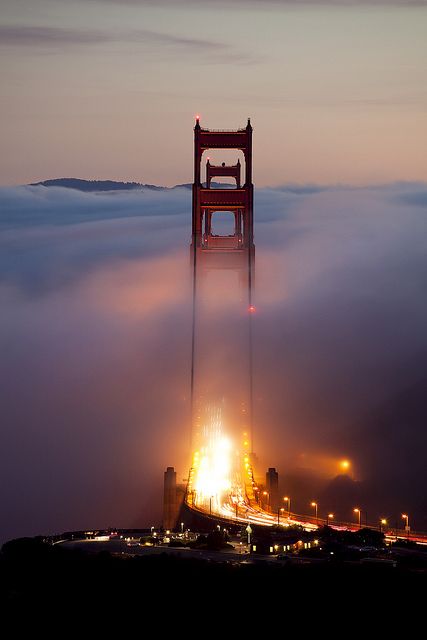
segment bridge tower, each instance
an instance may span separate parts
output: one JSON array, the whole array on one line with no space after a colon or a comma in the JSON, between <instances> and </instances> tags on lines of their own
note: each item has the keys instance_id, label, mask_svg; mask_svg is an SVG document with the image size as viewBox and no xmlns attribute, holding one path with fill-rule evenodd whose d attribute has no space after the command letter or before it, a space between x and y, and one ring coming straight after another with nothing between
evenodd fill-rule
<instances>
[{"instance_id":1,"label":"bridge tower","mask_svg":"<svg viewBox=\"0 0 427 640\"><path fill-rule=\"evenodd\" d=\"M199 117L197 117L194 129L194 170L192 220L192 240L193 260L200 260L199 265L200 269L219 268L232 268L241 271L242 281L247 283L248 289L252 290L254 271L254 257L255 253L253 227L252 141L252 127L249 119L245 128L234 130L209 130L201 127ZM218 166L212 165L208 159L206 165L206 185L201 184L201 164L203 152L210 149L235 149L243 152L245 160L245 180L241 186L241 165L239 159L235 165L226 166L224 162ZM234 234L226 236L212 234L212 215L219 211L232 211L234 215ZM224 188L211 188L213 177L230 177L236 180L236 189Z\"/></svg>"},{"instance_id":2,"label":"bridge tower","mask_svg":"<svg viewBox=\"0 0 427 640\"><path fill-rule=\"evenodd\" d=\"M200 280L209 270L229 269L238 273L242 298L247 307L248 321L249 403L249 416L251 449L253 454L252 351L252 314L253 310L252 295L254 284L254 269L255 251L253 225L252 141L253 129L249 118L246 127L235 130L213 130L201 127L198 115L194 127L194 180L192 188L192 233L191 254L193 273L193 325L192 348L191 397L193 432L193 440L198 430L194 399L195 371L196 298ZM240 160L230 166L223 163L219 165L211 164L209 157L206 162L206 182L202 185L202 157L204 152L212 149L223 149L241 151L244 156L245 163L243 180ZM212 231L212 219L216 212L229 211L234 215L234 232L229 235L215 235ZM236 188L213 188L212 181L214 177L228 177L235 180Z\"/></svg>"}]
</instances>

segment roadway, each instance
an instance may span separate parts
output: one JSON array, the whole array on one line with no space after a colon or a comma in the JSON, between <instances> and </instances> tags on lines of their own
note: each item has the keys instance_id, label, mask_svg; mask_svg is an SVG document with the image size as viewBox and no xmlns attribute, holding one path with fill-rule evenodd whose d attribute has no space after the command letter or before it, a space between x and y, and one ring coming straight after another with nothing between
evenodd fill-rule
<instances>
[{"instance_id":1,"label":"roadway","mask_svg":"<svg viewBox=\"0 0 427 640\"><path fill-rule=\"evenodd\" d=\"M364 526L374 530L380 530L379 526L369 524L360 526L356 523L340 522L328 522L324 519L320 518L313 518L307 515L303 515L292 513L285 517L272 513L261 508L257 503L253 504L250 501L238 502L236 511L236 503L230 502L224 502L216 512L208 513L205 509L192 505L187 505L192 509L211 518L220 517L237 524L251 524L270 527L277 526L284 527L301 526L307 531L313 531L326 524L337 531L357 531ZM383 532L387 541L392 542L398 539L407 540L421 544L427 544L427 534L423 532L412 532L408 533L402 530L387 527L383 527Z\"/></svg>"}]
</instances>

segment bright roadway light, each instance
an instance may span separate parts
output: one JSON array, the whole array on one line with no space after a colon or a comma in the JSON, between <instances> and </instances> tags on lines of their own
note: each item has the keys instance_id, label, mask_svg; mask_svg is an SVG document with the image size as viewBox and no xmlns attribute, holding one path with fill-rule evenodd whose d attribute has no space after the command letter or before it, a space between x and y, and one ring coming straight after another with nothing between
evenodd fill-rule
<instances>
[{"instance_id":1,"label":"bright roadway light","mask_svg":"<svg viewBox=\"0 0 427 640\"><path fill-rule=\"evenodd\" d=\"M347 460L343 460L340 462L340 466L342 470L348 470L350 466L350 462Z\"/></svg>"},{"instance_id":2,"label":"bright roadway light","mask_svg":"<svg viewBox=\"0 0 427 640\"><path fill-rule=\"evenodd\" d=\"M315 515L316 521L318 524L318 506L317 502L312 501L311 504L311 505L315 510Z\"/></svg>"},{"instance_id":3,"label":"bright roadway light","mask_svg":"<svg viewBox=\"0 0 427 640\"><path fill-rule=\"evenodd\" d=\"M360 529L361 527L361 510L358 508L354 508L354 514L355 512L358 516L358 523Z\"/></svg>"}]
</instances>

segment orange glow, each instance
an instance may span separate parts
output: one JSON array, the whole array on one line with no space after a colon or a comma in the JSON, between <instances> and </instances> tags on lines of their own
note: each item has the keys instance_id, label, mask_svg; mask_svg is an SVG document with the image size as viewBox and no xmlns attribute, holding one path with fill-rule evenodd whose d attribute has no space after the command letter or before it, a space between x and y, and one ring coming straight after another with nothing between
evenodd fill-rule
<instances>
[{"instance_id":1,"label":"orange glow","mask_svg":"<svg viewBox=\"0 0 427 640\"><path fill-rule=\"evenodd\" d=\"M349 460L345 459L339 462L339 466L342 471L348 471L350 468L351 464Z\"/></svg>"},{"instance_id":2,"label":"orange glow","mask_svg":"<svg viewBox=\"0 0 427 640\"><path fill-rule=\"evenodd\" d=\"M212 433L203 447L201 456L194 454L193 466L194 472L194 479L192 479L192 483L194 494L193 498L196 504L206 506L209 502L212 509L212 498L214 501L215 510L218 510L223 502L224 496L231 488L231 442L218 431L217 433Z\"/></svg>"},{"instance_id":3,"label":"orange glow","mask_svg":"<svg viewBox=\"0 0 427 640\"><path fill-rule=\"evenodd\" d=\"M179 253L172 254L167 258L161 257L143 261L130 261L120 266L116 266L97 271L87 277L81 294L86 304L91 308L106 310L110 313L131 319L147 319L169 308L170 304L183 302L186 296L185 277L185 267L180 264ZM171 289L169 281L171 272L176 274L178 284Z\"/></svg>"},{"instance_id":4,"label":"orange glow","mask_svg":"<svg viewBox=\"0 0 427 640\"><path fill-rule=\"evenodd\" d=\"M296 455L295 464L302 468L312 470L326 478L330 478L334 477L338 474L345 474L354 476L354 464L352 459L348 457L332 455L325 452L319 452L312 450L300 452Z\"/></svg>"}]
</instances>

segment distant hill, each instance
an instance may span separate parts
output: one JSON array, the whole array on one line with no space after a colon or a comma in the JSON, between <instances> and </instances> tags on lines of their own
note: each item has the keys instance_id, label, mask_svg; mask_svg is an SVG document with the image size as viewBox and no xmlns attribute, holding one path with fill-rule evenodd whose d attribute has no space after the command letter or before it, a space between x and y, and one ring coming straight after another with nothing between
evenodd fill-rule
<instances>
[{"instance_id":1,"label":"distant hill","mask_svg":"<svg viewBox=\"0 0 427 640\"><path fill-rule=\"evenodd\" d=\"M125 182L109 180L88 180L73 178L57 178L29 184L29 186L60 187L72 189L84 192L100 192L123 191L138 190L142 191L146 190L161 191L179 188L191 189L193 184L189 183L178 184L173 187L167 187L148 184L144 184L135 182ZM212 188L229 188L234 186L230 184L224 184L212 182Z\"/></svg>"},{"instance_id":2,"label":"distant hill","mask_svg":"<svg viewBox=\"0 0 427 640\"><path fill-rule=\"evenodd\" d=\"M73 189L85 192L102 191L135 190L151 189L152 190L163 190L164 188L159 186L143 184L135 182L124 182L109 180L88 180L73 178L60 178L42 181L37 183L32 183L31 186L60 187Z\"/></svg>"}]
</instances>

